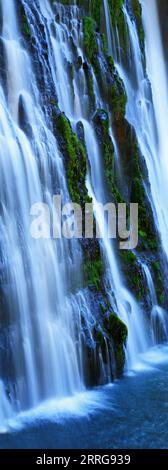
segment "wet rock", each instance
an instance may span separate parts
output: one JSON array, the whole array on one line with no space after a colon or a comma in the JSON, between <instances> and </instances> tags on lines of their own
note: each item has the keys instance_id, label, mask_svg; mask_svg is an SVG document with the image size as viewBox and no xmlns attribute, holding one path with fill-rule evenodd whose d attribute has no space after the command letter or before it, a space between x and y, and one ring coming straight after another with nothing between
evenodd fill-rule
<instances>
[{"instance_id":1,"label":"wet rock","mask_svg":"<svg viewBox=\"0 0 168 470\"><path fill-rule=\"evenodd\" d=\"M23 96L24 95L20 95L19 97L18 108L19 120L19 124L21 128L28 137L30 139L34 138L33 137L33 133L32 126L30 125L26 110L26 105L25 100Z\"/></svg>"},{"instance_id":2,"label":"wet rock","mask_svg":"<svg viewBox=\"0 0 168 470\"><path fill-rule=\"evenodd\" d=\"M79 70L82 66L83 62L82 63L82 58L80 55L77 59L76 64L77 69Z\"/></svg>"},{"instance_id":3,"label":"wet rock","mask_svg":"<svg viewBox=\"0 0 168 470\"><path fill-rule=\"evenodd\" d=\"M82 122L80 121L79 121L76 126L76 127L77 136L79 140L83 145L85 142L84 127Z\"/></svg>"}]
</instances>

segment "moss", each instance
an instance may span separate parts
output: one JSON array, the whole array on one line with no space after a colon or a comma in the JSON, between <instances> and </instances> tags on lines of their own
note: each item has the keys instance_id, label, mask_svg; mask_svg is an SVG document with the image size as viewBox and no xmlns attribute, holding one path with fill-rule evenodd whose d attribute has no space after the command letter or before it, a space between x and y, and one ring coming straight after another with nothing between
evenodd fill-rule
<instances>
[{"instance_id":1,"label":"moss","mask_svg":"<svg viewBox=\"0 0 168 470\"><path fill-rule=\"evenodd\" d=\"M28 23L24 5L20 4L18 6L17 4L19 19L19 21L22 32L26 40L29 40L31 36L31 31Z\"/></svg>"},{"instance_id":2,"label":"moss","mask_svg":"<svg viewBox=\"0 0 168 470\"><path fill-rule=\"evenodd\" d=\"M136 256L132 251L128 250L121 250L121 256L124 262L124 263L129 264L127 263L131 264L134 264L136 261Z\"/></svg>"},{"instance_id":3,"label":"moss","mask_svg":"<svg viewBox=\"0 0 168 470\"><path fill-rule=\"evenodd\" d=\"M139 264L137 256L132 251L128 250L120 250L119 254L120 256L121 264L122 268L128 287L133 293L136 298L140 301L145 300L147 292L146 290L146 286L144 282L144 277L141 265Z\"/></svg>"},{"instance_id":4,"label":"moss","mask_svg":"<svg viewBox=\"0 0 168 470\"><path fill-rule=\"evenodd\" d=\"M101 15L101 4L102 0L93 0L89 3L91 3L91 13L95 20L99 29L100 29Z\"/></svg>"},{"instance_id":5,"label":"moss","mask_svg":"<svg viewBox=\"0 0 168 470\"><path fill-rule=\"evenodd\" d=\"M157 250L157 246L156 233L154 228L153 219L150 207L148 207L146 196L143 184L143 177L139 167L137 167L137 176L134 177L132 181L131 197L131 201L138 203L139 219L139 248L142 250L148 250L155 251ZM136 154L136 158L138 159L138 154Z\"/></svg>"},{"instance_id":6,"label":"moss","mask_svg":"<svg viewBox=\"0 0 168 470\"><path fill-rule=\"evenodd\" d=\"M110 9L112 12L112 19L116 21L120 15L121 13L122 8L124 3L124 0L107 0L109 1L109 5Z\"/></svg>"},{"instance_id":7,"label":"moss","mask_svg":"<svg viewBox=\"0 0 168 470\"><path fill-rule=\"evenodd\" d=\"M82 7L85 14L92 16L96 23L97 28L100 29L101 23L101 14L102 0L77 0L77 4L81 7Z\"/></svg>"},{"instance_id":8,"label":"moss","mask_svg":"<svg viewBox=\"0 0 168 470\"><path fill-rule=\"evenodd\" d=\"M102 321L101 324L97 324L94 331L94 338L97 344L97 353L101 347L101 349L103 360L106 365L107 361L107 348L113 351L111 358L112 359L110 364L112 376L115 378L120 376L123 372L124 365L125 361L125 355L124 346L125 348L128 332L127 327L114 312L108 312L108 306L105 302L105 307L103 303ZM115 361L115 365L114 366L112 355Z\"/></svg>"},{"instance_id":9,"label":"moss","mask_svg":"<svg viewBox=\"0 0 168 470\"><path fill-rule=\"evenodd\" d=\"M108 0L109 2L109 7L111 15L111 19L113 27L115 28L117 27L120 39L120 43L123 50L125 50L127 45L127 32L126 27L125 20L122 8L124 3L124 0Z\"/></svg>"},{"instance_id":10,"label":"moss","mask_svg":"<svg viewBox=\"0 0 168 470\"><path fill-rule=\"evenodd\" d=\"M90 99L90 104L89 102L90 108L90 113L95 107L95 98L94 87L92 71L90 65L85 62L83 65L84 70L85 74L86 80L88 91L88 95Z\"/></svg>"},{"instance_id":11,"label":"moss","mask_svg":"<svg viewBox=\"0 0 168 470\"><path fill-rule=\"evenodd\" d=\"M119 77L116 71L113 69L112 71L111 69L111 74L113 77L113 82L108 91L108 100L110 109L112 113L113 121L118 120L123 116L125 115L125 111L127 100L126 94L123 85L122 81Z\"/></svg>"},{"instance_id":12,"label":"moss","mask_svg":"<svg viewBox=\"0 0 168 470\"><path fill-rule=\"evenodd\" d=\"M84 49L87 57L90 62L93 63L94 61L94 55L98 53L97 43L96 39L95 28L95 24L93 18L89 17L84 17L83 20L83 28L84 40L83 38Z\"/></svg>"},{"instance_id":13,"label":"moss","mask_svg":"<svg viewBox=\"0 0 168 470\"><path fill-rule=\"evenodd\" d=\"M84 264L84 281L88 287L94 287L97 291L101 291L102 279L102 278L104 271L103 261L100 259L92 261L87 260Z\"/></svg>"},{"instance_id":14,"label":"moss","mask_svg":"<svg viewBox=\"0 0 168 470\"><path fill-rule=\"evenodd\" d=\"M144 31L142 21L142 8L140 3L139 0L131 0L132 8L136 23L139 37L141 48L143 51L144 49Z\"/></svg>"},{"instance_id":15,"label":"moss","mask_svg":"<svg viewBox=\"0 0 168 470\"><path fill-rule=\"evenodd\" d=\"M93 238L92 240L86 239L84 242L83 248L84 252L84 258L83 273L85 286L95 289L97 291L102 291L103 287L104 266L104 262L102 256L99 243L98 240Z\"/></svg>"},{"instance_id":16,"label":"moss","mask_svg":"<svg viewBox=\"0 0 168 470\"><path fill-rule=\"evenodd\" d=\"M115 343L119 345L119 344L124 345L126 344L126 342L128 331L126 325L113 313L111 313L108 320L108 329L110 332L112 336Z\"/></svg>"},{"instance_id":17,"label":"moss","mask_svg":"<svg viewBox=\"0 0 168 470\"><path fill-rule=\"evenodd\" d=\"M165 293L163 283L161 267L159 259L154 261L152 261L151 266L153 270L155 288L158 301L160 305L164 306L166 300L165 297Z\"/></svg>"},{"instance_id":18,"label":"moss","mask_svg":"<svg viewBox=\"0 0 168 470\"><path fill-rule=\"evenodd\" d=\"M145 167L139 148L135 132L133 128L121 114L118 119L113 119L113 125L114 135L116 139L121 160L122 170L125 185L128 189L127 194L127 203L138 203L139 240L138 249L141 250L149 250L153 251L157 250L157 244L156 231L154 227L153 214L148 200L146 194L143 181L144 181L144 177Z\"/></svg>"},{"instance_id":19,"label":"moss","mask_svg":"<svg viewBox=\"0 0 168 470\"><path fill-rule=\"evenodd\" d=\"M106 39L104 34L101 35L101 40L99 44L102 50L102 54L99 54L99 51L95 29L95 23L93 17L83 17L83 37L84 49L86 56L88 60L91 64L94 70L100 89L103 98L112 112L113 120L116 120L120 118L125 114L125 110L127 99L123 83L118 74L115 68L114 63L112 57L108 56L107 51ZM89 92L93 95L93 89Z\"/></svg>"},{"instance_id":20,"label":"moss","mask_svg":"<svg viewBox=\"0 0 168 470\"><path fill-rule=\"evenodd\" d=\"M120 376L123 371L125 360L125 356L124 347L126 343L128 332L126 325L120 320L120 318L113 313L110 313L109 317L106 317L104 323L105 329L107 332L112 341L114 350L116 365L116 372L117 376Z\"/></svg>"},{"instance_id":21,"label":"moss","mask_svg":"<svg viewBox=\"0 0 168 470\"><path fill-rule=\"evenodd\" d=\"M143 300L145 297L146 292L144 284L144 280L140 274L138 270L137 269L137 273L133 274L132 272L132 277L131 282L132 286L132 290L139 301Z\"/></svg>"},{"instance_id":22,"label":"moss","mask_svg":"<svg viewBox=\"0 0 168 470\"><path fill-rule=\"evenodd\" d=\"M108 54L108 50L106 36L104 33L101 35L102 45L102 47L104 55L107 55Z\"/></svg>"},{"instance_id":23,"label":"moss","mask_svg":"<svg viewBox=\"0 0 168 470\"><path fill-rule=\"evenodd\" d=\"M68 185L70 196L73 202L78 203L82 205L86 202L90 202L85 184L86 175L87 167L87 161L86 152L84 146L78 141L77 136L73 132L69 121L64 114L59 111L55 119L56 129L61 151L62 151L65 157L65 164L67 176Z\"/></svg>"},{"instance_id":24,"label":"moss","mask_svg":"<svg viewBox=\"0 0 168 470\"><path fill-rule=\"evenodd\" d=\"M93 18L96 23L98 29L100 29L101 18L101 14L102 0L77 0L77 4L83 11L86 14L93 17ZM72 5L74 1L70 0L61 0L61 4L62 3L65 5ZM55 0L52 0L50 1L54 3Z\"/></svg>"},{"instance_id":25,"label":"moss","mask_svg":"<svg viewBox=\"0 0 168 470\"><path fill-rule=\"evenodd\" d=\"M107 112L101 109L99 109L94 116L93 121L101 150L103 159L104 170L107 181L108 189L110 193L112 191L111 190L113 182L113 177L114 155L114 148L113 144L109 135L109 117Z\"/></svg>"},{"instance_id":26,"label":"moss","mask_svg":"<svg viewBox=\"0 0 168 470\"><path fill-rule=\"evenodd\" d=\"M104 174L106 179L108 194L111 199L116 203L123 202L123 201L114 181L114 147L111 138L109 134L109 118L108 114L105 110L99 109L95 114L93 118L94 127L98 138L100 149L101 150L104 169Z\"/></svg>"},{"instance_id":27,"label":"moss","mask_svg":"<svg viewBox=\"0 0 168 470\"><path fill-rule=\"evenodd\" d=\"M24 14L23 21L24 33L27 38L29 38L31 35L30 29L28 23L27 24L27 19L25 15Z\"/></svg>"}]
</instances>

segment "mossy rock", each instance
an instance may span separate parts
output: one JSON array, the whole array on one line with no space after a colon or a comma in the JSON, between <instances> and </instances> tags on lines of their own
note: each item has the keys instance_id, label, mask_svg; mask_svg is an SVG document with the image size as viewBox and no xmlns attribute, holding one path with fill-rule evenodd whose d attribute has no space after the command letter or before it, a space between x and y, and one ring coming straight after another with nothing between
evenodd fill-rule
<instances>
[{"instance_id":1,"label":"mossy rock","mask_svg":"<svg viewBox=\"0 0 168 470\"><path fill-rule=\"evenodd\" d=\"M139 240L138 249L141 251L156 251L158 245L157 240L157 236L154 224L152 210L145 191L144 184L144 177L148 182L148 175L146 172L146 167L139 148L134 128L133 128L123 116L121 119L113 121L113 127L114 133L118 146L121 161L123 176L127 190L127 203L138 203L138 210L139 214L138 218L139 224Z\"/></svg>"},{"instance_id":2,"label":"mossy rock","mask_svg":"<svg viewBox=\"0 0 168 470\"><path fill-rule=\"evenodd\" d=\"M125 356L124 347L126 344L127 337L128 335L128 331L126 325L122 322L120 318L113 313L110 313L109 317L106 317L104 322L104 326L110 339L112 340L115 357L116 367L116 375L119 376L122 374L125 362Z\"/></svg>"},{"instance_id":3,"label":"mossy rock","mask_svg":"<svg viewBox=\"0 0 168 470\"><path fill-rule=\"evenodd\" d=\"M146 304L147 288L146 282L145 280L143 271L141 265L139 264L137 256L135 254L128 250L120 250L121 267L124 274L127 285L127 286L133 294L137 299L137 300L141 302L142 302L144 306Z\"/></svg>"},{"instance_id":4,"label":"mossy rock","mask_svg":"<svg viewBox=\"0 0 168 470\"><path fill-rule=\"evenodd\" d=\"M88 95L90 99L90 104L89 102L90 108L90 114L95 108L95 103L96 103L94 90L94 86L92 73L90 64L88 62L84 62L83 67L86 79L87 87L88 91Z\"/></svg>"},{"instance_id":5,"label":"mossy rock","mask_svg":"<svg viewBox=\"0 0 168 470\"><path fill-rule=\"evenodd\" d=\"M102 155L102 164L104 168L104 173L106 181L108 195L107 193L107 198L116 203L123 202L122 198L119 192L115 183L114 172L114 147L113 143L109 134L109 118L108 113L104 110L98 109L93 117L93 122L95 130L97 135L101 153Z\"/></svg>"},{"instance_id":6,"label":"mossy rock","mask_svg":"<svg viewBox=\"0 0 168 470\"><path fill-rule=\"evenodd\" d=\"M108 0L109 2L109 9L110 9L112 25L114 29L117 27L120 39L121 49L122 47L123 51L126 51L127 43L127 31L126 27L125 20L122 8L123 8L124 0Z\"/></svg>"},{"instance_id":7,"label":"mossy rock","mask_svg":"<svg viewBox=\"0 0 168 470\"><path fill-rule=\"evenodd\" d=\"M84 266L84 282L86 285L87 286L94 289L98 291L101 291L102 289L102 279L104 272L104 264L101 258L96 260L90 260L92 261L87 260L85 261Z\"/></svg>"},{"instance_id":8,"label":"mossy rock","mask_svg":"<svg viewBox=\"0 0 168 470\"><path fill-rule=\"evenodd\" d=\"M131 5L132 9L136 24L139 38L141 47L141 49L144 53L144 41L145 37L144 32L142 20L142 8L140 3L139 0L131 0Z\"/></svg>"},{"instance_id":9,"label":"mossy rock","mask_svg":"<svg viewBox=\"0 0 168 470\"><path fill-rule=\"evenodd\" d=\"M57 110L54 121L56 131L59 145L60 149L64 156L65 160L65 166L67 175L67 179L69 191L72 202L80 204L83 206L86 202L91 202L90 198L89 198L85 183L86 178L87 166L87 159L85 147L82 144L77 138L76 134L72 130L71 125L69 121L66 117L64 113L59 110Z\"/></svg>"},{"instance_id":10,"label":"mossy rock","mask_svg":"<svg viewBox=\"0 0 168 470\"><path fill-rule=\"evenodd\" d=\"M98 49L95 31L95 23L93 18L91 17L84 17L83 20L83 28L84 40L83 38L84 50L86 55L88 59L91 63L94 63L94 58L98 53Z\"/></svg>"},{"instance_id":11,"label":"mossy rock","mask_svg":"<svg viewBox=\"0 0 168 470\"><path fill-rule=\"evenodd\" d=\"M151 267L153 271L154 282L155 286L156 294L158 301L159 305L160 305L163 307L167 306L167 301L166 297L167 297L164 286L163 277L162 277L163 275L160 260L158 259L152 260Z\"/></svg>"},{"instance_id":12,"label":"mossy rock","mask_svg":"<svg viewBox=\"0 0 168 470\"><path fill-rule=\"evenodd\" d=\"M18 2L16 7L17 7L20 28L24 37L26 41L30 40L31 36L31 32L27 18L25 9L24 5L21 4L21 2Z\"/></svg>"},{"instance_id":13,"label":"mossy rock","mask_svg":"<svg viewBox=\"0 0 168 470\"><path fill-rule=\"evenodd\" d=\"M85 239L81 240L82 247L84 256L83 271L83 273L84 285L98 292L103 292L104 290L104 269L105 269L102 255L99 242L96 238L91 238L93 239Z\"/></svg>"}]
</instances>

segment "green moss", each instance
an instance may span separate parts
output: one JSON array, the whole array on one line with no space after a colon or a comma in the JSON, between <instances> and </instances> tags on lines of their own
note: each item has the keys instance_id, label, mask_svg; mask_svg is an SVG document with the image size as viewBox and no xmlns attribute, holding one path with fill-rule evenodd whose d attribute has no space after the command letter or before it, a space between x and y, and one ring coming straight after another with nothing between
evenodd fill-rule
<instances>
[{"instance_id":1,"label":"green moss","mask_svg":"<svg viewBox=\"0 0 168 470\"><path fill-rule=\"evenodd\" d=\"M134 264L136 261L136 256L132 251L128 250L121 250L121 254L120 252L123 262L127 264L129 263L130 264Z\"/></svg>"},{"instance_id":2,"label":"green moss","mask_svg":"<svg viewBox=\"0 0 168 470\"><path fill-rule=\"evenodd\" d=\"M159 259L155 261L152 261L151 266L153 270L155 288L158 301L160 305L164 306L165 300L165 293L163 283L161 267Z\"/></svg>"},{"instance_id":3,"label":"green moss","mask_svg":"<svg viewBox=\"0 0 168 470\"><path fill-rule=\"evenodd\" d=\"M30 37L31 35L31 34L27 21L25 16L24 19L24 24L23 22L24 29L24 33L26 37Z\"/></svg>"},{"instance_id":4,"label":"green moss","mask_svg":"<svg viewBox=\"0 0 168 470\"><path fill-rule=\"evenodd\" d=\"M141 265L139 264L137 256L132 252L129 250L120 250L119 252L121 263L122 270L124 274L125 280L126 278L128 288L132 291L135 297L140 301L144 300L146 297L147 292L146 290L146 286L144 282L144 277Z\"/></svg>"},{"instance_id":5,"label":"green moss","mask_svg":"<svg viewBox=\"0 0 168 470\"><path fill-rule=\"evenodd\" d=\"M101 17L101 8L102 0L92 0L90 3L90 14L92 15L96 22L98 28L100 29Z\"/></svg>"},{"instance_id":6,"label":"green moss","mask_svg":"<svg viewBox=\"0 0 168 470\"><path fill-rule=\"evenodd\" d=\"M139 38L142 50L144 50L144 31L142 21L142 8L140 3L139 0L131 0L132 6L133 11L137 27Z\"/></svg>"},{"instance_id":7,"label":"green moss","mask_svg":"<svg viewBox=\"0 0 168 470\"><path fill-rule=\"evenodd\" d=\"M147 206L146 196L143 184L143 178L142 174L138 165L138 160L139 156L136 152L137 166L136 170L137 176L134 177L132 182L131 201L138 203L139 219L139 248L145 250L149 250L153 251L157 250L157 245L156 234L153 223L153 219L150 207Z\"/></svg>"},{"instance_id":8,"label":"green moss","mask_svg":"<svg viewBox=\"0 0 168 470\"><path fill-rule=\"evenodd\" d=\"M83 66L85 74L86 80L88 91L88 95L90 99L90 104L89 102L90 108L90 112L92 112L95 106L95 97L94 88L93 77L91 69L91 67L85 62Z\"/></svg>"},{"instance_id":9,"label":"green moss","mask_svg":"<svg viewBox=\"0 0 168 470\"><path fill-rule=\"evenodd\" d=\"M131 281L132 287L132 289L135 295L140 302L145 296L145 292L144 279L143 280L140 276L140 274L137 269L137 274L134 274Z\"/></svg>"},{"instance_id":10,"label":"green moss","mask_svg":"<svg viewBox=\"0 0 168 470\"><path fill-rule=\"evenodd\" d=\"M101 35L102 45L102 47L104 55L107 55L108 54L108 50L106 36L104 33Z\"/></svg>"},{"instance_id":11,"label":"green moss","mask_svg":"<svg viewBox=\"0 0 168 470\"><path fill-rule=\"evenodd\" d=\"M93 260L85 260L84 267L84 281L86 286L94 288L98 291L101 291L102 283L102 278L104 273L104 269L103 262L101 258Z\"/></svg>"},{"instance_id":12,"label":"green moss","mask_svg":"<svg viewBox=\"0 0 168 470\"><path fill-rule=\"evenodd\" d=\"M19 5L19 13L20 17L21 27L23 34L27 40L31 37L31 31L29 27L29 26L25 12L25 10L23 5Z\"/></svg>"},{"instance_id":13,"label":"green moss","mask_svg":"<svg viewBox=\"0 0 168 470\"><path fill-rule=\"evenodd\" d=\"M112 336L115 343L119 345L119 344L124 345L126 344L126 342L128 331L126 325L122 322L120 318L118 317L113 313L111 313L108 319L108 324L107 328L110 332Z\"/></svg>"},{"instance_id":14,"label":"green moss","mask_svg":"<svg viewBox=\"0 0 168 470\"><path fill-rule=\"evenodd\" d=\"M126 50L127 44L127 33L124 15L122 9L124 2L124 0L107 0L109 1L109 5L111 16L112 24L114 28L118 27L118 33L119 33L121 48L122 46L123 50Z\"/></svg>"},{"instance_id":15,"label":"green moss","mask_svg":"<svg viewBox=\"0 0 168 470\"><path fill-rule=\"evenodd\" d=\"M93 117L93 121L96 133L98 138L100 149L102 154L102 158L104 167L104 174L106 179L107 187L108 192L110 197L114 202L118 203L123 201L114 181L114 147L111 138L109 134L109 118L108 114L105 110L99 109Z\"/></svg>"},{"instance_id":16,"label":"green moss","mask_svg":"<svg viewBox=\"0 0 168 470\"><path fill-rule=\"evenodd\" d=\"M127 97L121 80L116 72L111 70L111 76L113 73L113 84L109 87L108 94L109 103L110 109L112 113L113 120L118 120L123 116L125 115L125 110L127 101Z\"/></svg>"},{"instance_id":17,"label":"green moss","mask_svg":"<svg viewBox=\"0 0 168 470\"><path fill-rule=\"evenodd\" d=\"M126 343L128 332L126 325L120 320L120 318L113 313L111 313L108 318L106 316L104 323L105 329L107 332L112 341L114 350L116 365L116 371L118 377L123 371L123 369L125 361L125 356L124 347Z\"/></svg>"},{"instance_id":18,"label":"green moss","mask_svg":"<svg viewBox=\"0 0 168 470\"><path fill-rule=\"evenodd\" d=\"M127 203L138 203L138 213L139 235L139 239L138 250L157 250L157 245L156 232L154 227L153 214L144 189L144 170L143 163L134 129L126 120L122 114L120 114L119 118L113 120L113 127L114 133L118 146L119 153L121 158L122 171L125 185L128 189Z\"/></svg>"},{"instance_id":19,"label":"green moss","mask_svg":"<svg viewBox=\"0 0 168 470\"><path fill-rule=\"evenodd\" d=\"M126 343L128 332L126 325L121 321L119 317L112 312L108 312L108 306L103 306L103 314L101 326L98 324L95 329L94 333L94 337L98 346L98 349L101 348L102 355L105 365L107 361L107 347L110 349L112 345L112 347L115 359L115 368L114 364L110 364L112 369L115 377L119 377L123 372L124 365L125 361L125 356L124 347Z\"/></svg>"},{"instance_id":20,"label":"green moss","mask_svg":"<svg viewBox=\"0 0 168 470\"><path fill-rule=\"evenodd\" d=\"M83 37L84 49L86 56L88 60L91 64L94 70L100 89L103 98L112 112L113 120L116 120L124 116L127 99L123 83L118 74L115 68L114 63L112 57L108 56L107 51L106 39L104 34L101 35L101 45L103 57L100 57L99 52L96 35L95 28L95 23L93 17L83 17ZM91 88L89 94L93 96L93 91ZM102 71L102 65L103 67L103 74Z\"/></svg>"},{"instance_id":21,"label":"green moss","mask_svg":"<svg viewBox=\"0 0 168 470\"><path fill-rule=\"evenodd\" d=\"M83 205L86 202L90 202L85 184L86 175L87 167L87 161L86 152L84 146L78 141L77 136L73 132L69 121L64 114L64 113L59 112L56 118L56 129L59 136L58 141L61 142L61 151L63 151L65 158L65 166L66 168L68 185L70 196L73 202L78 203Z\"/></svg>"},{"instance_id":22,"label":"green moss","mask_svg":"<svg viewBox=\"0 0 168 470\"><path fill-rule=\"evenodd\" d=\"M109 6L112 13L112 19L116 21L120 15L121 13L122 8L124 3L124 0L108 0L109 2Z\"/></svg>"},{"instance_id":23,"label":"green moss","mask_svg":"<svg viewBox=\"0 0 168 470\"><path fill-rule=\"evenodd\" d=\"M81 7L82 7L85 13L86 14L92 16L96 23L97 28L100 29L101 23L101 14L102 0L77 0L77 4Z\"/></svg>"},{"instance_id":24,"label":"green moss","mask_svg":"<svg viewBox=\"0 0 168 470\"><path fill-rule=\"evenodd\" d=\"M95 28L95 24L93 18L89 17L85 17L83 18L83 22L84 44L84 49L87 57L90 62L93 63L94 61L94 55L98 53L97 43L96 39Z\"/></svg>"}]
</instances>

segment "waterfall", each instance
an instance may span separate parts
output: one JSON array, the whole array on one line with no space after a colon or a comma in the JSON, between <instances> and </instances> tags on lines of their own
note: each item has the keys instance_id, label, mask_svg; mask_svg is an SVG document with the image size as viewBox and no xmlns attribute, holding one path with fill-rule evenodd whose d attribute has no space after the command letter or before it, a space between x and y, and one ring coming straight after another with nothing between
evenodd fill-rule
<instances>
[{"instance_id":1,"label":"waterfall","mask_svg":"<svg viewBox=\"0 0 168 470\"><path fill-rule=\"evenodd\" d=\"M2 41L6 64L6 94L0 84L0 111L1 115L0 132L0 151L1 171L0 194L1 204L0 211L2 244L0 253L3 270L3 283L2 288L7 304L8 320L12 333L8 332L9 355L14 376L14 388L9 380L7 388L15 409L20 410L36 406L40 401L74 394L84 389L82 346L82 338L81 311L85 313L85 320L91 335L91 329L94 322L89 305L89 295L83 290L73 294L72 279L80 279L81 251L78 243L74 240L32 239L30 232L30 209L33 204L44 201L51 209L55 183L61 188L63 201L69 200L63 164L47 114L44 110L45 106L40 95L29 55L24 47L17 21L16 5L13 0L5 1L1 4L3 24L2 31ZM0 407L4 407L8 414L9 408L4 389ZM4 363L0 362L0 373L5 376ZM48 8L50 3L45 2Z\"/></svg>"},{"instance_id":2,"label":"waterfall","mask_svg":"<svg viewBox=\"0 0 168 470\"><path fill-rule=\"evenodd\" d=\"M157 304L157 300L155 288L154 284L149 267L145 263L141 263L141 265L144 271L147 283L150 296L150 298L152 306L155 306Z\"/></svg>"},{"instance_id":3,"label":"waterfall","mask_svg":"<svg viewBox=\"0 0 168 470\"><path fill-rule=\"evenodd\" d=\"M168 325L167 312L162 308L158 305L156 293L154 284L150 271L149 267L144 263L140 263L144 271L147 284L149 292L152 310L151 308L151 329L153 341L154 345L155 344L161 343L167 340L168 334Z\"/></svg>"},{"instance_id":4,"label":"waterfall","mask_svg":"<svg viewBox=\"0 0 168 470\"><path fill-rule=\"evenodd\" d=\"M106 24L107 38L107 42L108 50L110 55L113 56L112 38L112 31L111 16L110 14L108 1L104 0L103 0L104 6L105 18Z\"/></svg>"},{"instance_id":5,"label":"waterfall","mask_svg":"<svg viewBox=\"0 0 168 470\"><path fill-rule=\"evenodd\" d=\"M5 72L0 83L0 160L1 164L0 181L0 273L5 314L2 327L8 346L8 358L0 359L0 417L2 428L6 429L6 421L15 413L35 407L41 402L75 395L86 389L86 351L88 342L92 346L94 367L100 371L100 383L110 382L114 376L111 367L111 350L95 309L100 299L95 301L93 293L83 284L83 255L80 241L73 239L52 239L50 228L45 239L41 236L40 225L37 239L31 237L30 222L36 214L35 206L40 202L49 209L51 217L57 226L57 214L53 213L53 197L56 189L60 192L63 204L71 201L70 197L64 160L61 154L48 102L52 102L54 106L64 112L75 133L79 122L83 126L87 157L87 178L86 185L93 202L95 216L101 236L104 232L104 224L96 202L104 204L107 198L99 142L90 114L90 99L83 65L87 62L83 45L83 27L80 9L75 1L69 6L47 0L19 0L20 6L24 7L23 26L18 20L19 12L16 0L2 0L0 7L2 21L0 49L5 65ZM146 32L147 54L151 57L147 65L152 87L154 107L149 99L150 89L142 64L141 52L135 24L124 7L124 13L130 36L131 49L135 65L135 76L132 81L120 59L115 65L124 81L128 97L127 119L135 127L142 153L146 159L151 187L151 203L158 222L164 250L166 251L166 217L167 203L164 199L164 189L167 182L167 171L164 171L165 159L166 106L167 100L166 81L163 85L161 101L164 106L164 118L159 103L158 85L159 77L155 65L155 57L150 51L150 45L154 40L150 29ZM105 289L110 311L114 312L128 327L128 338L126 346L126 369L134 369L140 353L144 352L152 345L149 327L149 321L135 297L125 285L114 243L104 235L99 244L105 267ZM152 329L156 342L166 338L167 326L164 311L158 305L153 283L148 270L144 266L152 303ZM113 32L108 1L103 0L109 52L116 58L119 47L118 31ZM94 111L101 108L108 112L108 107L103 99L96 75L90 64L95 102ZM164 73L157 15L155 9L152 14L156 27L160 66ZM98 348L93 333L96 327L104 336L105 352ZM116 164L120 168L118 149L115 141L111 116L109 134L114 145ZM29 36L29 27L32 41L27 48L23 30ZM82 66L69 70L76 59L80 59ZM32 61L33 45L37 57ZM7 361L9 376L4 368ZM147 8L146 16L150 14ZM159 163L157 157L159 151Z\"/></svg>"},{"instance_id":6,"label":"waterfall","mask_svg":"<svg viewBox=\"0 0 168 470\"><path fill-rule=\"evenodd\" d=\"M6 394L4 388L3 382L0 379L0 395L1 399L0 414L0 433L2 433L6 432L8 427L7 425L7 421L12 415L12 410L9 402L6 396Z\"/></svg>"},{"instance_id":7,"label":"waterfall","mask_svg":"<svg viewBox=\"0 0 168 470\"><path fill-rule=\"evenodd\" d=\"M131 293L125 288L123 280L120 273L112 243L105 235L102 239L102 250L106 265L107 289L109 299L113 309L117 312L118 315L128 327L128 336L126 352L126 364L127 368L131 368L135 365L138 356L140 352L144 352L147 348L148 343L145 331L145 326L141 310ZM104 222L102 219L102 213L97 207L97 202L101 202L105 200L105 193L103 193L103 184L99 151L95 135L89 123L84 123L86 144L91 171L88 177L88 185L89 193L92 198L95 210L95 214L101 234L104 234ZM115 298L114 302L113 294Z\"/></svg>"},{"instance_id":8,"label":"waterfall","mask_svg":"<svg viewBox=\"0 0 168 470\"><path fill-rule=\"evenodd\" d=\"M72 106L72 95L68 90L67 86L68 80L65 64L69 61L73 61L72 52L70 46L70 34L72 36L79 55L84 62L82 47L82 24L80 16L80 9L70 6L70 20L66 15L66 9L61 4L56 6L61 21L56 24L56 34L53 35L51 27L53 16L52 10L50 13L50 22L48 15L48 8L45 10L47 4L41 3L42 12L47 20L48 26L46 35L51 42L55 60L55 67L51 64L60 107L70 119L74 129L78 121L83 123L90 170L88 170L88 184L89 194L92 198L95 206L97 201L104 203L105 199L105 189L102 174L101 161L97 138L90 120L87 116L89 97L86 93L85 76L82 68L78 74L74 70L73 86L75 98L74 104ZM142 311L131 293L126 288L119 272L119 268L112 243L105 236L101 246L106 265L106 273L108 286L107 291L112 308L128 327L128 337L126 353L126 361L128 369L133 367L137 360L138 354L146 350L149 344L149 340L147 335ZM96 86L94 90L96 101L100 101L100 94L93 70L92 73L94 78L93 82ZM97 211L95 213L99 227L101 233L103 231L101 216ZM106 108L105 102L102 107ZM61 88L60 85L60 77L61 79Z\"/></svg>"},{"instance_id":9,"label":"waterfall","mask_svg":"<svg viewBox=\"0 0 168 470\"><path fill-rule=\"evenodd\" d=\"M116 48L113 52L115 57L115 65L125 85L128 100L126 110L126 118L132 124L135 129L140 149L145 159L147 165L151 195L146 187L147 195L150 200L157 228L159 231L163 249L166 255L168 254L167 237L167 215L168 205L165 195L167 192L167 166L168 126L167 122L168 98L167 73L165 63L158 16L156 0L141 0L142 9L145 34L145 47L147 70L147 76L146 74L135 20L129 13L126 2L123 7L123 11L128 34L128 50L127 63L120 54L115 54ZM151 323L153 340L154 344L168 338L167 323L167 314L164 309L159 306L157 301L155 289L149 267L145 263L140 261L140 263L144 271L150 295L152 305L151 316Z\"/></svg>"},{"instance_id":10,"label":"waterfall","mask_svg":"<svg viewBox=\"0 0 168 470\"><path fill-rule=\"evenodd\" d=\"M155 153L153 153L153 162L156 168L159 168L155 178L150 173L151 185L154 189L154 193L153 197L157 215L162 244L166 256L168 256L168 244L167 240L168 222L168 202L165 196L167 194L168 180L167 150L168 142L168 124L167 120L168 102L168 94L167 71L164 55L159 22L156 0L148 1L150 0L145 1L141 1L143 16L143 21L145 33L145 44L146 52L147 72L151 85L154 111L157 133L157 145ZM152 47L154 43L156 47Z\"/></svg>"},{"instance_id":11,"label":"waterfall","mask_svg":"<svg viewBox=\"0 0 168 470\"><path fill-rule=\"evenodd\" d=\"M124 83L128 99L126 111L126 117L136 130L139 145L141 152L145 159L148 171L151 194L150 198L157 229L159 231L162 244L166 257L168 252L167 239L168 221L167 223L168 203L165 195L167 191L167 139L168 131L167 120L168 98L167 75L160 32L156 1L154 0L141 1L142 6L145 35L145 46L147 69L148 77L145 72L141 49L135 21L130 15L125 5L123 11L128 33L128 52L127 63L119 56L116 60L116 67Z\"/></svg>"}]
</instances>

